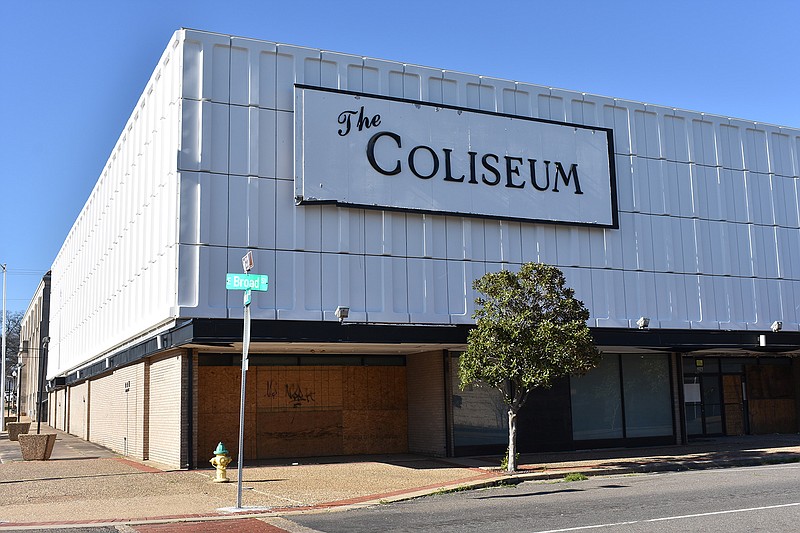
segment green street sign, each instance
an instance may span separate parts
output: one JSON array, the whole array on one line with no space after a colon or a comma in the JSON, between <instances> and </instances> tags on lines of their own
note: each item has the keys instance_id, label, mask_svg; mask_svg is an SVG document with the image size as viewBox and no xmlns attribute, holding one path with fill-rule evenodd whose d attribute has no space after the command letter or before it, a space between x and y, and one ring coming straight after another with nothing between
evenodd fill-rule
<instances>
[{"instance_id":1,"label":"green street sign","mask_svg":"<svg viewBox=\"0 0 800 533\"><path fill-rule=\"evenodd\" d=\"M226 275L226 290L243 290L268 291L268 275L250 274L228 273Z\"/></svg>"}]
</instances>

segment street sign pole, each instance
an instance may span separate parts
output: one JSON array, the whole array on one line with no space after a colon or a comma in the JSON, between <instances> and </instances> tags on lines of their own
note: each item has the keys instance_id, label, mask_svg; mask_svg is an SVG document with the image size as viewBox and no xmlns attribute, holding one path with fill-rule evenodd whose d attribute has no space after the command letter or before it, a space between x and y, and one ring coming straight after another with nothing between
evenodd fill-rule
<instances>
[{"instance_id":1,"label":"street sign pole","mask_svg":"<svg viewBox=\"0 0 800 533\"><path fill-rule=\"evenodd\" d=\"M237 488L237 509L242 509L242 493L244 450L244 435L246 392L246 374L249 364L248 353L249 355L251 318L250 307L252 296L252 291L267 292L269 279L267 275L249 274L254 265L253 254L251 250L242 259L244 274L226 273L226 290L243 290L244 322L242 361L239 428L238 475Z\"/></svg>"},{"instance_id":2,"label":"street sign pole","mask_svg":"<svg viewBox=\"0 0 800 533\"><path fill-rule=\"evenodd\" d=\"M246 377L249 364L250 327L251 323L250 307L251 299L251 286L256 286L258 290L266 290L266 281L258 278L246 284L243 301L244 311L243 347L242 356L241 393L239 425L238 467L237 486L237 509L242 509L242 504L244 449L244 435L246 392ZM242 264L245 275L248 279L252 277L247 273L253 268L254 264L252 251L248 251L242 259ZM239 288L237 283L229 278L238 276L226 275L226 289Z\"/></svg>"},{"instance_id":3,"label":"street sign pole","mask_svg":"<svg viewBox=\"0 0 800 533\"><path fill-rule=\"evenodd\" d=\"M244 451L244 433L245 411L246 385L246 375L249 364L248 353L249 355L250 333L250 312L249 291L246 291L244 310L244 322L243 343L242 364L241 387L241 396L239 426L239 446L237 492L237 502L236 507L242 509L242 492Z\"/></svg>"}]
</instances>

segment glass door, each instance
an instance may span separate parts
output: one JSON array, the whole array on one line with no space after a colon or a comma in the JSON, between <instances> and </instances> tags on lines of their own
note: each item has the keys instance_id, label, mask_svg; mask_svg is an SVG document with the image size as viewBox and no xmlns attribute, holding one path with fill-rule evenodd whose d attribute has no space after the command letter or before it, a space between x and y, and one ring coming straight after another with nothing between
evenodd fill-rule
<instances>
[{"instance_id":1,"label":"glass door","mask_svg":"<svg viewBox=\"0 0 800 533\"><path fill-rule=\"evenodd\" d=\"M721 383L719 374L698 374L690 376L684 375L684 392L687 432L688 436L696 436L719 435L723 434L723 425L722 408L723 408Z\"/></svg>"},{"instance_id":2,"label":"glass door","mask_svg":"<svg viewBox=\"0 0 800 533\"><path fill-rule=\"evenodd\" d=\"M701 375L701 382L704 425L704 435L719 435L723 433L722 409L722 393L720 381L720 375L716 374Z\"/></svg>"}]
</instances>

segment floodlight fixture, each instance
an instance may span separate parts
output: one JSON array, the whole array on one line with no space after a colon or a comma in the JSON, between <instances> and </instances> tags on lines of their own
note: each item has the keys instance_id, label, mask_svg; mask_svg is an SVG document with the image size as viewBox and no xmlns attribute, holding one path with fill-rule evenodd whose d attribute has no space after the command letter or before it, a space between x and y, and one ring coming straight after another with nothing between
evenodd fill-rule
<instances>
[{"instance_id":1,"label":"floodlight fixture","mask_svg":"<svg viewBox=\"0 0 800 533\"><path fill-rule=\"evenodd\" d=\"M334 314L339 319L340 325L349 315L349 307L343 306L337 306L337 307Z\"/></svg>"}]
</instances>

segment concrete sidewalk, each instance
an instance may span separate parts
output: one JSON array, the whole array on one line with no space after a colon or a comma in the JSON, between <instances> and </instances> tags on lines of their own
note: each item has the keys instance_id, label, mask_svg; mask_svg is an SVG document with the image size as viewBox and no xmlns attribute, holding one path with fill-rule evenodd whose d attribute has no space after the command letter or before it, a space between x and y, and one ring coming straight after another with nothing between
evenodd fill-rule
<instances>
[{"instance_id":1,"label":"concrete sidewalk","mask_svg":"<svg viewBox=\"0 0 800 533\"><path fill-rule=\"evenodd\" d=\"M43 425L43 432L55 432L58 436L51 460L42 462L22 461L18 443L10 441L4 432L0 437L0 530L78 524L137 525L287 516L293 513L345 509L412 498L446 490L534 480L559 479L574 471L591 476L749 465L800 461L800 435L758 436L708 439L683 446L522 455L520 472L510 475L498 470L499 457L478 457L441 459L412 455L315 458L262 462L244 468L243 511L233 513L222 510L236 505L236 469L229 470L230 484L211 484L212 468L189 471L167 471L152 463L129 460L108 450Z\"/></svg>"}]
</instances>

